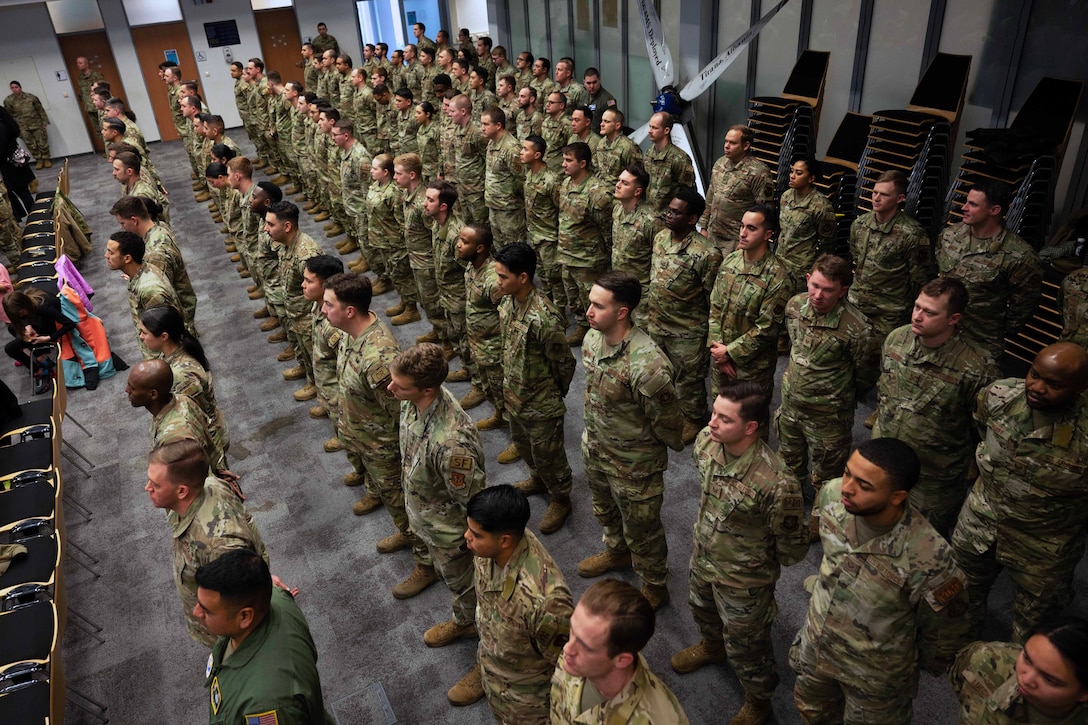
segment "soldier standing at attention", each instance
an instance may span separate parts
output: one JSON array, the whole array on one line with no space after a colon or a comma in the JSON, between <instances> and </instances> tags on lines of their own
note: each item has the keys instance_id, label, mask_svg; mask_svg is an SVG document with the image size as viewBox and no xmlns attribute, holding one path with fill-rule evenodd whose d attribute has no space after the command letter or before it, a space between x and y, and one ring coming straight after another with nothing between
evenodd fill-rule
<instances>
[{"instance_id":1,"label":"soldier standing at attention","mask_svg":"<svg viewBox=\"0 0 1088 725\"><path fill-rule=\"evenodd\" d=\"M700 510L696 521L689 582L689 602L702 637L699 643L675 653L670 661L674 670L685 675L711 663L730 662L745 691L745 703L729 725L761 725L772 713L771 698L779 682L770 631L778 610L773 593L782 567L802 561L808 550L808 539L802 525L804 510L800 485L783 461L760 436L769 419L770 394L754 381L735 381L724 384L715 400L709 427L699 435L693 453L701 484Z\"/></svg>"},{"instance_id":2,"label":"soldier standing at attention","mask_svg":"<svg viewBox=\"0 0 1088 725\"><path fill-rule=\"evenodd\" d=\"M4 107L19 125L20 133L36 163L36 169L52 167L47 130L50 120L37 96L24 92L19 81L10 81L11 94L4 99Z\"/></svg>"},{"instance_id":3,"label":"soldier standing at attention","mask_svg":"<svg viewBox=\"0 0 1088 725\"><path fill-rule=\"evenodd\" d=\"M144 361L159 357L150 351L140 338L140 315L148 308L162 304L170 305L180 312L183 308L175 290L162 272L156 267L144 263L144 258L146 246L142 238L136 234L128 231L119 231L112 234L107 242L104 256L109 269L121 272L127 279L128 300L134 328Z\"/></svg>"},{"instance_id":4,"label":"soldier standing at attention","mask_svg":"<svg viewBox=\"0 0 1088 725\"><path fill-rule=\"evenodd\" d=\"M330 50L334 55L338 55L340 51L337 39L328 33L327 26L323 21L317 24L318 35L312 38L311 43L314 50L318 55L322 55Z\"/></svg>"},{"instance_id":5,"label":"soldier standing at attention","mask_svg":"<svg viewBox=\"0 0 1088 725\"><path fill-rule=\"evenodd\" d=\"M748 379L757 382L768 396L772 396L777 360L777 341L784 329L784 312L791 295L791 284L785 268L768 248L778 232L778 218L774 208L766 203L750 207L742 218L738 248L727 256L720 267L710 301L708 344L719 390L727 381Z\"/></svg>"},{"instance_id":6,"label":"soldier standing at attention","mask_svg":"<svg viewBox=\"0 0 1088 725\"><path fill-rule=\"evenodd\" d=\"M724 254L732 252L739 237L740 221L744 212L754 204L769 203L773 189L769 169L749 152L754 138L753 129L742 125L733 125L725 134L724 153L714 164L706 197L706 210L698 223L712 244Z\"/></svg>"},{"instance_id":7,"label":"soldier standing at attention","mask_svg":"<svg viewBox=\"0 0 1088 725\"><path fill-rule=\"evenodd\" d=\"M906 198L907 178L901 171L888 171L878 176L871 193L872 211L858 217L851 226L849 241L854 270L854 280L847 297L871 322L874 331L870 339L869 359L859 385L859 391L869 391L879 374L881 346L889 333L909 320L911 304L921 288L933 275L930 241L924 228L901 208ZM871 428L875 419L875 415L865 422Z\"/></svg>"},{"instance_id":8,"label":"soldier standing at attention","mask_svg":"<svg viewBox=\"0 0 1088 725\"><path fill-rule=\"evenodd\" d=\"M369 171L373 160L365 144L356 138L356 127L352 120L342 119L334 123L331 134L333 141L341 151L341 158L338 177L340 181L341 202L347 224L345 242L335 244L337 251L342 254L347 254L360 249L360 241L364 247L369 246L367 196L369 189L370 175ZM369 250L365 248L360 252L364 258Z\"/></svg>"},{"instance_id":9,"label":"soldier standing at attention","mask_svg":"<svg viewBox=\"0 0 1088 725\"><path fill-rule=\"evenodd\" d=\"M558 191L558 243L557 264L561 270L567 303L573 310L577 328L566 338L569 345L578 346L589 328L585 312L589 305L588 294L597 276L608 269L611 259L612 237L613 190L591 173L592 152L587 144L577 143L562 147L562 166L565 176Z\"/></svg>"},{"instance_id":10,"label":"soldier standing at attention","mask_svg":"<svg viewBox=\"0 0 1088 725\"><path fill-rule=\"evenodd\" d=\"M656 211L645 201L646 190L650 180L649 174L641 165L630 165L621 172L614 189L615 204L613 210L611 266L613 270L632 273L639 280L644 298L648 297L654 238L658 231Z\"/></svg>"},{"instance_id":11,"label":"soldier standing at attention","mask_svg":"<svg viewBox=\"0 0 1088 725\"><path fill-rule=\"evenodd\" d=\"M506 130L506 115L499 107L490 107L481 115L481 132L488 142L484 183L484 197L490 224L497 248L518 241L525 241L526 225L524 191L524 168L520 158L520 147L514 135Z\"/></svg>"},{"instance_id":12,"label":"soldier standing at attention","mask_svg":"<svg viewBox=\"0 0 1088 725\"><path fill-rule=\"evenodd\" d=\"M615 579L605 579L589 587L571 615L570 636L553 674L551 693L551 724L556 725L572 725L577 722L606 723L667 723L671 725L688 725L689 721L676 697L650 669L641 651L655 632L655 613L649 601L634 586Z\"/></svg>"},{"instance_id":13,"label":"soldier standing at attention","mask_svg":"<svg viewBox=\"0 0 1088 725\"><path fill-rule=\"evenodd\" d=\"M541 533L550 534L559 530L571 512L570 496L572 477L564 445L565 397L577 364L563 336L565 322L557 309L535 286L536 256L526 243L514 243L494 253L500 292L505 296L499 307L503 347L503 387L515 453L502 462L512 462L523 457L530 468L530 478L514 485L525 495L548 492L551 500L540 527Z\"/></svg>"},{"instance_id":14,"label":"soldier standing at attention","mask_svg":"<svg viewBox=\"0 0 1088 725\"><path fill-rule=\"evenodd\" d=\"M545 155L544 161L552 171L559 173L562 169L562 150L571 134L571 126L570 117L566 114L567 98L557 90L547 94L544 109L545 114L541 127L540 134L545 140L548 151Z\"/></svg>"},{"instance_id":15,"label":"soldier standing at attention","mask_svg":"<svg viewBox=\"0 0 1088 725\"><path fill-rule=\"evenodd\" d=\"M667 229L658 233L654 241L650 288L644 315L646 329L654 341L669 358L675 374L674 381L683 415L682 440L685 445L693 441L708 417L706 382L710 361L706 347L711 294L722 258L720 253L696 231L696 223L704 209L704 200L693 188L679 191L670 202L665 215Z\"/></svg>"},{"instance_id":16,"label":"soldier standing at attention","mask_svg":"<svg viewBox=\"0 0 1088 725\"><path fill-rule=\"evenodd\" d=\"M549 725L549 693L554 664L568 638L573 601L560 567L533 533L526 528L531 512L526 496L507 484L481 490L470 498L467 507L467 527L464 536L468 549L474 554L477 601L476 620L480 638L477 654L478 663L447 695L453 705L469 704L485 694L493 714L501 722L529 725Z\"/></svg>"},{"instance_id":17,"label":"soldier standing at attention","mask_svg":"<svg viewBox=\"0 0 1088 725\"><path fill-rule=\"evenodd\" d=\"M659 228L664 226L664 212L669 202L681 188L694 188L695 178L691 157L672 142L672 130L677 120L669 113L658 112L651 116L648 127L648 133L651 145L643 155L643 164L650 176L649 186L646 192L646 198L658 217Z\"/></svg>"},{"instance_id":18,"label":"soldier standing at attention","mask_svg":"<svg viewBox=\"0 0 1088 725\"><path fill-rule=\"evenodd\" d=\"M75 61L78 72L77 77L80 99L85 111L90 119L92 127L98 126L98 114L93 102L93 87L95 83L104 80L104 76L97 70L92 70L87 57L79 56Z\"/></svg>"},{"instance_id":19,"label":"soldier standing at attention","mask_svg":"<svg viewBox=\"0 0 1088 725\"><path fill-rule=\"evenodd\" d=\"M331 277L344 272L344 265L339 258L328 255L317 255L306 260L302 288L306 300L311 303L311 315L313 322L313 359L317 404L309 409L309 417L317 419L327 417L333 422L334 436L326 441L323 447L326 452L333 453L342 450L343 446L335 432L340 411L338 382L336 375L338 352L344 333L330 324L322 309L324 282Z\"/></svg>"},{"instance_id":20,"label":"soldier standing at attention","mask_svg":"<svg viewBox=\"0 0 1088 725\"><path fill-rule=\"evenodd\" d=\"M510 73L499 76L496 82L496 105L505 112L506 119L506 129L517 138L516 118L520 110L517 94L515 90L515 79Z\"/></svg>"},{"instance_id":21,"label":"soldier standing at attention","mask_svg":"<svg viewBox=\"0 0 1088 725\"><path fill-rule=\"evenodd\" d=\"M190 637L210 648L218 638L209 633L193 611L197 603L196 570L228 551L241 548L256 551L267 562L267 554L259 531L238 495L223 481L210 474L208 458L198 441L190 439L182 439L158 446L150 454L145 489L154 507L167 510L167 521L172 531L174 583L182 604Z\"/></svg>"},{"instance_id":22,"label":"soldier standing at attention","mask_svg":"<svg viewBox=\"0 0 1088 725\"><path fill-rule=\"evenodd\" d=\"M464 544L467 501L486 486L483 452L478 433L469 417L442 383L449 369L439 345L424 342L399 353L390 365L388 390L400 403L400 440L406 507L412 532L425 544L434 567L453 595L452 618L428 629L422 638L428 647L443 647L460 638L475 637L476 596L473 557Z\"/></svg>"},{"instance_id":23,"label":"soldier standing at attention","mask_svg":"<svg viewBox=\"0 0 1088 725\"><path fill-rule=\"evenodd\" d=\"M808 292L792 297L787 304L785 315L791 346L789 361L781 381L781 404L774 417L775 432L779 442L779 453L801 483L810 480L817 497L824 482L840 475L848 457L851 443L859 373L867 358L871 325L861 312L845 298L852 282L850 264L840 257L824 254L818 258L807 278ZM810 537L815 542L819 522L817 509L814 504L810 525Z\"/></svg>"},{"instance_id":24,"label":"soldier standing at attention","mask_svg":"<svg viewBox=\"0 0 1088 725\"><path fill-rule=\"evenodd\" d=\"M462 94L450 100L450 118L452 125L452 159L448 158L446 163L455 167L456 189L460 204L459 210L465 223L481 222L487 224L488 210L485 201L485 179L488 143L478 126L472 122L472 100Z\"/></svg>"},{"instance_id":25,"label":"soldier standing at attention","mask_svg":"<svg viewBox=\"0 0 1088 725\"><path fill-rule=\"evenodd\" d=\"M588 96L588 100L586 104L592 112L592 127L595 131L600 128L604 111L615 107L616 101L613 95L602 86L598 68L590 67L584 72L583 84Z\"/></svg>"},{"instance_id":26,"label":"soldier standing at attention","mask_svg":"<svg viewBox=\"0 0 1088 725\"><path fill-rule=\"evenodd\" d=\"M432 248L439 305L443 311L445 323L444 330L446 336L440 342L448 360L459 354L463 368L473 374L475 369L465 336L465 315L466 295L463 264L459 261L456 252L457 239L464 222L454 211L458 200L458 194L454 186L447 181L439 180L428 184L424 193L424 213L431 220Z\"/></svg>"},{"instance_id":27,"label":"soldier standing at attention","mask_svg":"<svg viewBox=\"0 0 1088 725\"><path fill-rule=\"evenodd\" d=\"M517 93L519 110L515 119L515 132L518 139L523 141L532 135L541 135L544 115L536 108L537 100L536 90L530 86L526 86Z\"/></svg>"},{"instance_id":28,"label":"soldier standing at attention","mask_svg":"<svg viewBox=\"0 0 1088 725\"><path fill-rule=\"evenodd\" d=\"M623 169L633 164L643 166L642 150L629 138L623 134L624 114L616 108L609 108L604 111L599 127L602 138L595 151L595 173L608 187L614 187Z\"/></svg>"},{"instance_id":29,"label":"soldier standing at attention","mask_svg":"<svg viewBox=\"0 0 1088 725\"><path fill-rule=\"evenodd\" d=\"M789 177L789 188L784 191L780 200L780 228L774 254L786 269L791 283L791 295L806 292L806 277L819 253L832 252L836 234L836 220L834 210L829 200L815 188L815 184L820 178L820 166L815 157L809 156L796 160L791 167Z\"/></svg>"},{"instance_id":30,"label":"soldier standing at attention","mask_svg":"<svg viewBox=\"0 0 1088 725\"><path fill-rule=\"evenodd\" d=\"M461 402L462 407L469 409L488 399L494 407L494 415L476 423L477 430L485 431L506 426L503 386L501 325L497 306L502 298L491 252L493 240L491 232L485 225L473 224L462 227L457 241L456 250L458 259L466 265L464 276L466 289L465 331L472 358L476 364L481 387L474 386ZM466 368L447 375L446 382L466 382L472 379Z\"/></svg>"},{"instance_id":31,"label":"soldier standing at attention","mask_svg":"<svg viewBox=\"0 0 1088 725\"><path fill-rule=\"evenodd\" d=\"M535 59L531 53L522 51L517 57L515 64L515 73L517 89L519 93L522 88L530 87L533 76L532 69Z\"/></svg>"},{"instance_id":32,"label":"soldier standing at attention","mask_svg":"<svg viewBox=\"0 0 1088 725\"><path fill-rule=\"evenodd\" d=\"M424 209L424 192L421 181L422 161L417 153L401 154L394 159L394 181L402 191L402 207L401 220L407 263L412 275L414 288L433 326L440 325L434 268L431 231L427 225ZM421 320L416 299L407 299L402 296L401 303L385 310L392 325L398 326Z\"/></svg>"},{"instance_id":33,"label":"soldier standing at attention","mask_svg":"<svg viewBox=\"0 0 1088 725\"><path fill-rule=\"evenodd\" d=\"M584 104L573 107L570 117L571 123L571 133L566 142L567 144L579 142L587 143L590 147L591 151L595 153L602 139L596 132L600 125L594 127L592 123L592 111ZM568 102L568 108L572 107Z\"/></svg>"},{"instance_id":34,"label":"soldier standing at attention","mask_svg":"<svg viewBox=\"0 0 1088 725\"><path fill-rule=\"evenodd\" d=\"M951 533L967 492L969 467L977 439L970 431L979 391L1001 375L988 353L959 332L962 313L968 302L966 290L958 280L939 278L924 285L915 302L911 323L892 331L884 343L873 437L895 437L911 445L918 454L921 467L918 483L910 490L909 503L945 537Z\"/></svg>"},{"instance_id":35,"label":"soldier standing at attention","mask_svg":"<svg viewBox=\"0 0 1088 725\"><path fill-rule=\"evenodd\" d=\"M828 482L819 495L823 559L812 586L808 615L790 650L790 662L797 674L793 696L804 723L855 722L910 723L919 667L936 676L945 672L964 641L968 625L965 580L946 541L907 504L908 494L917 479L919 463L910 446L892 437L863 442L850 456L842 477Z\"/></svg>"},{"instance_id":36,"label":"soldier standing at attention","mask_svg":"<svg viewBox=\"0 0 1088 725\"><path fill-rule=\"evenodd\" d=\"M419 49L427 48L433 50L437 47L434 41L425 35L426 27L424 23L414 23L412 29L413 35L416 40L416 44Z\"/></svg>"},{"instance_id":37,"label":"soldier standing at attention","mask_svg":"<svg viewBox=\"0 0 1088 725\"><path fill-rule=\"evenodd\" d=\"M532 77L530 84L536 91L538 98L548 99L549 95L559 90L557 83L550 78L551 67L551 63L549 59L544 57L538 57L532 63L531 69Z\"/></svg>"},{"instance_id":38,"label":"soldier standing at attention","mask_svg":"<svg viewBox=\"0 0 1088 725\"><path fill-rule=\"evenodd\" d=\"M543 156L546 150L546 142L538 135L531 135L521 140L520 160L525 171L523 192L525 201L526 229L527 241L536 254L542 292L563 312L568 302L563 285L562 271L557 262L558 219L560 179L543 163Z\"/></svg>"},{"instance_id":39,"label":"soldier standing at attention","mask_svg":"<svg viewBox=\"0 0 1088 725\"><path fill-rule=\"evenodd\" d=\"M633 326L631 315L641 299L642 287L635 275L612 270L600 276L590 291L587 316L592 328L583 342L582 357L586 373L584 430L582 436L582 455L596 517L604 529L605 550L579 562L578 574L592 578L631 565L643 582L642 593L656 610L669 601L666 539L660 515L664 491L663 473L668 463L667 448L682 451L680 432L683 420L672 382L672 365L646 332Z\"/></svg>"},{"instance_id":40,"label":"soldier standing at attention","mask_svg":"<svg viewBox=\"0 0 1088 725\"><path fill-rule=\"evenodd\" d=\"M975 420L981 439L975 455L979 473L958 519L951 541L957 561L967 576L971 605L971 635L977 639L982 630L990 588L1002 568L1008 569L1014 586L1012 642L1021 643L1036 624L1060 613L1071 601L1074 570L1083 555L1088 514L1088 435L1088 394L1088 351L1072 343L1060 342L1039 351L1024 380L1001 379L979 393Z\"/></svg>"}]
</instances>

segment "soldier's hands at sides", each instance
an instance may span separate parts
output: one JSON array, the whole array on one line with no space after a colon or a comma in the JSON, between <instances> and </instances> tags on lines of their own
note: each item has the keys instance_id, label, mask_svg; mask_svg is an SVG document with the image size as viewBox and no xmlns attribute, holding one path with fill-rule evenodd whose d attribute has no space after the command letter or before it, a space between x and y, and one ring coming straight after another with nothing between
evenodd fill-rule
<instances>
[{"instance_id":1,"label":"soldier's hands at sides","mask_svg":"<svg viewBox=\"0 0 1088 725\"><path fill-rule=\"evenodd\" d=\"M291 597L298 597L300 590L298 587L292 587L288 585L277 575L273 574L271 577L274 585L275 586L285 590L293 596Z\"/></svg>"}]
</instances>

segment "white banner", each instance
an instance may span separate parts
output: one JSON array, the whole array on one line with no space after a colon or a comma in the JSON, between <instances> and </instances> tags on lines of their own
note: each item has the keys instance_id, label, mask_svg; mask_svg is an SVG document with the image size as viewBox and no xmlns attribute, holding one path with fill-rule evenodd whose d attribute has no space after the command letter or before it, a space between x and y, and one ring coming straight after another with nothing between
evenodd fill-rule
<instances>
[{"instance_id":1,"label":"white banner","mask_svg":"<svg viewBox=\"0 0 1088 725\"><path fill-rule=\"evenodd\" d=\"M662 27L651 0L636 0L637 5L644 32L644 37L651 66L659 89L675 83L675 75L673 57L664 35Z\"/></svg>"},{"instance_id":2,"label":"white banner","mask_svg":"<svg viewBox=\"0 0 1088 725\"><path fill-rule=\"evenodd\" d=\"M699 96L712 85L716 80L732 63L737 57L789 0L781 0L775 7L738 38L724 51L699 72L698 76L690 81L680 92L680 97L689 102ZM649 49L650 42L647 27L647 45ZM639 0L639 4L643 5L643 0ZM651 52L651 63L654 57Z\"/></svg>"}]
</instances>

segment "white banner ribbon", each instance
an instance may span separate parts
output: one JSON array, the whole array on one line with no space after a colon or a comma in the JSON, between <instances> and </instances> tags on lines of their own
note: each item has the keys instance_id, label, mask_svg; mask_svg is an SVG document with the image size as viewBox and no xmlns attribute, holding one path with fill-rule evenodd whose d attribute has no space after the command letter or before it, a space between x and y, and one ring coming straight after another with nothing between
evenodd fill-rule
<instances>
[{"instance_id":1,"label":"white banner ribbon","mask_svg":"<svg viewBox=\"0 0 1088 725\"><path fill-rule=\"evenodd\" d=\"M672 53L668 45L659 19L656 13L651 0L636 0L640 18L642 23L647 51L654 75L659 89L675 83L675 73Z\"/></svg>"}]
</instances>

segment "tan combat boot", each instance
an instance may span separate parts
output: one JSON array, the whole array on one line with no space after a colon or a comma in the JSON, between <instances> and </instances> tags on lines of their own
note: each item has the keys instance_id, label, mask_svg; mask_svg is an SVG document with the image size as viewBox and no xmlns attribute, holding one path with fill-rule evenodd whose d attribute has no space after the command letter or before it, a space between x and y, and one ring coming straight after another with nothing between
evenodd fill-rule
<instances>
[{"instance_id":1,"label":"tan combat boot","mask_svg":"<svg viewBox=\"0 0 1088 725\"><path fill-rule=\"evenodd\" d=\"M296 354L294 348L289 346L277 355L277 361L284 362L290 361L295 358Z\"/></svg>"},{"instance_id":2,"label":"tan combat boot","mask_svg":"<svg viewBox=\"0 0 1088 725\"><path fill-rule=\"evenodd\" d=\"M274 317L268 317L260 326L260 330L263 332L269 332L276 329L280 325L278 318Z\"/></svg>"},{"instance_id":3,"label":"tan combat boot","mask_svg":"<svg viewBox=\"0 0 1088 725\"><path fill-rule=\"evenodd\" d=\"M300 364L283 371L282 375L285 381L291 381L305 378L305 370Z\"/></svg>"},{"instance_id":4,"label":"tan combat boot","mask_svg":"<svg viewBox=\"0 0 1088 725\"><path fill-rule=\"evenodd\" d=\"M341 254L349 254L359 249L357 239L349 236L344 244L336 245Z\"/></svg>"},{"instance_id":5,"label":"tan combat boot","mask_svg":"<svg viewBox=\"0 0 1088 725\"><path fill-rule=\"evenodd\" d=\"M416 596L436 581L438 577L433 566L416 564L415 568L408 578L395 586L392 591L393 596L398 599L406 599Z\"/></svg>"},{"instance_id":6,"label":"tan combat boot","mask_svg":"<svg viewBox=\"0 0 1088 725\"><path fill-rule=\"evenodd\" d=\"M532 477L513 483L513 487L527 496L547 493L546 487L540 479L535 477Z\"/></svg>"},{"instance_id":7,"label":"tan combat boot","mask_svg":"<svg viewBox=\"0 0 1088 725\"><path fill-rule=\"evenodd\" d=\"M383 554L393 553L411 545L411 540L404 536L400 531L396 531L395 533L380 540L376 544L376 552Z\"/></svg>"},{"instance_id":8,"label":"tan combat boot","mask_svg":"<svg viewBox=\"0 0 1088 725\"><path fill-rule=\"evenodd\" d=\"M284 330L280 330L270 335L267 341L271 344L277 344L282 343L287 341L287 335Z\"/></svg>"},{"instance_id":9,"label":"tan combat boot","mask_svg":"<svg viewBox=\"0 0 1088 725\"><path fill-rule=\"evenodd\" d=\"M253 317L256 319L262 319L270 317L270 312L267 306L265 306L260 309L253 312Z\"/></svg>"},{"instance_id":10,"label":"tan combat boot","mask_svg":"<svg viewBox=\"0 0 1088 725\"><path fill-rule=\"evenodd\" d=\"M365 475L358 471L352 471L343 476L343 482L345 486L354 487L362 485L365 481ZM363 513L368 513L381 506L381 499L376 495L368 493L363 497L369 502L374 501L373 505Z\"/></svg>"},{"instance_id":11,"label":"tan combat boot","mask_svg":"<svg viewBox=\"0 0 1088 725\"><path fill-rule=\"evenodd\" d=\"M577 566L577 571L580 576L588 578L598 577L612 571L630 567L632 560L630 551L617 552L607 549L603 552L583 559Z\"/></svg>"},{"instance_id":12,"label":"tan combat boot","mask_svg":"<svg viewBox=\"0 0 1088 725\"><path fill-rule=\"evenodd\" d=\"M727 658L724 643L720 642L713 643L703 640L697 644L686 648L674 654L670 660L671 667L678 673L685 674L694 672L706 665L726 662Z\"/></svg>"},{"instance_id":13,"label":"tan combat boot","mask_svg":"<svg viewBox=\"0 0 1088 725\"><path fill-rule=\"evenodd\" d=\"M750 694L746 694L745 700L741 709L734 718L730 721L730 725L762 725L770 718L773 713L772 702L768 700L753 698Z\"/></svg>"},{"instance_id":14,"label":"tan combat boot","mask_svg":"<svg viewBox=\"0 0 1088 725\"><path fill-rule=\"evenodd\" d=\"M433 329L427 333L416 338L416 344L427 343L438 343L440 339L437 332Z\"/></svg>"},{"instance_id":15,"label":"tan combat boot","mask_svg":"<svg viewBox=\"0 0 1088 725\"><path fill-rule=\"evenodd\" d=\"M461 638L477 638L477 632L474 624L458 625L452 620L447 620L428 629L424 634L423 638L426 645L433 648L444 647Z\"/></svg>"},{"instance_id":16,"label":"tan combat boot","mask_svg":"<svg viewBox=\"0 0 1088 725\"><path fill-rule=\"evenodd\" d=\"M540 526L540 532L543 534L551 534L556 532L562 527L572 510L571 502L568 495L553 494Z\"/></svg>"},{"instance_id":17,"label":"tan combat boot","mask_svg":"<svg viewBox=\"0 0 1088 725\"><path fill-rule=\"evenodd\" d=\"M472 379L470 373L464 368L460 368L460 369L448 372L445 381L448 382L468 382Z\"/></svg>"},{"instance_id":18,"label":"tan combat boot","mask_svg":"<svg viewBox=\"0 0 1088 725\"><path fill-rule=\"evenodd\" d=\"M369 264L366 258L362 256L348 264L354 271L361 274L370 270Z\"/></svg>"},{"instance_id":19,"label":"tan combat boot","mask_svg":"<svg viewBox=\"0 0 1088 725\"><path fill-rule=\"evenodd\" d=\"M314 399L317 393L317 389L313 383L307 383L307 385L293 393L293 398L299 402L305 402Z\"/></svg>"},{"instance_id":20,"label":"tan combat boot","mask_svg":"<svg viewBox=\"0 0 1088 725\"><path fill-rule=\"evenodd\" d=\"M476 422L476 427L478 431L484 431L508 427L507 426L507 422L502 414L496 411L492 416L489 417Z\"/></svg>"},{"instance_id":21,"label":"tan combat boot","mask_svg":"<svg viewBox=\"0 0 1088 725\"><path fill-rule=\"evenodd\" d=\"M344 448L338 437L335 436L325 441L323 445L324 452L335 453L340 451Z\"/></svg>"},{"instance_id":22,"label":"tan combat boot","mask_svg":"<svg viewBox=\"0 0 1088 725\"><path fill-rule=\"evenodd\" d=\"M641 591L643 595L651 604L655 611L659 609L670 601L670 593L665 585L644 584Z\"/></svg>"},{"instance_id":23,"label":"tan combat boot","mask_svg":"<svg viewBox=\"0 0 1088 725\"><path fill-rule=\"evenodd\" d=\"M381 498L373 494L368 493L353 504L352 509L353 514L359 516L365 515L374 511L382 505Z\"/></svg>"},{"instance_id":24,"label":"tan combat boot","mask_svg":"<svg viewBox=\"0 0 1088 725\"><path fill-rule=\"evenodd\" d=\"M448 701L454 706L460 707L475 703L485 695L482 686L482 675L480 666L477 664L457 683L447 693Z\"/></svg>"},{"instance_id":25,"label":"tan combat boot","mask_svg":"<svg viewBox=\"0 0 1088 725\"><path fill-rule=\"evenodd\" d=\"M389 280L379 277L374 282L372 286L372 296L377 296L393 289L393 285Z\"/></svg>"},{"instance_id":26,"label":"tan combat boot","mask_svg":"<svg viewBox=\"0 0 1088 725\"><path fill-rule=\"evenodd\" d=\"M446 341L442 343L442 349L443 355L447 361L447 362L458 356L458 353L450 341Z\"/></svg>"},{"instance_id":27,"label":"tan combat boot","mask_svg":"<svg viewBox=\"0 0 1088 725\"><path fill-rule=\"evenodd\" d=\"M404 311L408 304L402 297L398 303L386 308L384 312L386 316L392 318L404 312Z\"/></svg>"},{"instance_id":28,"label":"tan combat boot","mask_svg":"<svg viewBox=\"0 0 1088 725\"><path fill-rule=\"evenodd\" d=\"M323 405L318 404L311 407L308 412L309 417L316 419L327 418L328 416L328 411Z\"/></svg>"},{"instance_id":29,"label":"tan combat boot","mask_svg":"<svg viewBox=\"0 0 1088 725\"><path fill-rule=\"evenodd\" d=\"M515 444L511 442L497 457L497 461L501 464L511 464L521 459L521 456Z\"/></svg>"},{"instance_id":30,"label":"tan combat boot","mask_svg":"<svg viewBox=\"0 0 1088 725\"><path fill-rule=\"evenodd\" d=\"M459 401L461 406L465 411L476 407L483 403L486 399L484 392L474 384L469 392Z\"/></svg>"},{"instance_id":31,"label":"tan combat boot","mask_svg":"<svg viewBox=\"0 0 1088 725\"><path fill-rule=\"evenodd\" d=\"M405 304L403 311L396 315L390 318L391 325L398 326L413 323L422 319L419 310L414 302L409 302Z\"/></svg>"}]
</instances>

